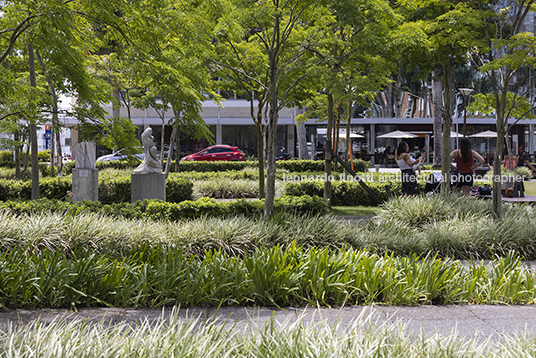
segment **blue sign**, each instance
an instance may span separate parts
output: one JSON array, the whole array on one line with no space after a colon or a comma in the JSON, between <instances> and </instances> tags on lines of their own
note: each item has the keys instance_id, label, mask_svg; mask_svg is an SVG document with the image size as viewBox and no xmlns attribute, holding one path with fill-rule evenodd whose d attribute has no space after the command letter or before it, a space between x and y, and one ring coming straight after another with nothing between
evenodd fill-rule
<instances>
[{"instance_id":1,"label":"blue sign","mask_svg":"<svg viewBox=\"0 0 536 358\"><path fill-rule=\"evenodd\" d=\"M48 126L46 126L45 133L45 149L47 150L51 148L51 135L52 137L51 128Z\"/></svg>"}]
</instances>

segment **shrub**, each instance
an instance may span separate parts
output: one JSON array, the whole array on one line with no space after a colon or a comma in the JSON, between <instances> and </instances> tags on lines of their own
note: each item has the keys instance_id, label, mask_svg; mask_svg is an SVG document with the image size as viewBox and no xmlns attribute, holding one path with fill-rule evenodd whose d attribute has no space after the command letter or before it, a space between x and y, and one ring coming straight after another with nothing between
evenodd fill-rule
<instances>
[{"instance_id":1,"label":"shrub","mask_svg":"<svg viewBox=\"0 0 536 358\"><path fill-rule=\"evenodd\" d=\"M126 202L131 202L131 182L130 177L117 175L105 175L99 177L99 203L106 204ZM0 201L15 200L29 200L31 197L31 181L22 181L7 179L0 179ZM65 197L68 191L72 190L72 178L41 178L39 184L41 198L52 199L60 199ZM166 181L166 197L169 202L178 202L192 199L193 191L193 184L186 179L169 177Z\"/></svg>"},{"instance_id":2,"label":"shrub","mask_svg":"<svg viewBox=\"0 0 536 358\"><path fill-rule=\"evenodd\" d=\"M189 161L185 162L180 162L179 169L180 172L195 172L199 173L206 172L215 172L238 171L246 169L253 169L258 168L258 161L224 161L216 162L194 161ZM277 169L286 170L290 172L324 172L324 161L320 160L310 161L312 160L283 160L276 163ZM116 169L132 169L136 168L132 164L125 160L97 162L96 166L99 170L111 168ZM354 159L354 172L365 172L371 167L371 163L360 159ZM344 170L339 164L338 169L342 173ZM174 171L174 165L171 165L171 171Z\"/></svg>"},{"instance_id":3,"label":"shrub","mask_svg":"<svg viewBox=\"0 0 536 358\"><path fill-rule=\"evenodd\" d=\"M0 200L4 201L9 200L29 200L31 197L31 181L23 181L4 179L0 179ZM67 178L56 178L48 178L40 179L39 184L40 196L50 199L59 199L66 196L68 190L71 190L71 180Z\"/></svg>"},{"instance_id":4,"label":"shrub","mask_svg":"<svg viewBox=\"0 0 536 358\"><path fill-rule=\"evenodd\" d=\"M127 202L103 204L98 202L84 201L77 203L73 203L56 200L42 199L34 201L10 201L0 202L0 209L8 209L18 214L48 212L66 212L72 215L84 212L91 212L129 218L149 218L155 220L169 220L173 221L203 217L203 216L216 217L234 216L238 215L255 216L262 215L264 208L264 200L249 200L242 199L234 201L221 202L208 198L202 198L196 201L187 200L179 203L163 202L159 200L144 200L131 204ZM301 197L288 197L276 198L274 204L274 211L280 213L292 213L298 215L325 215L328 211L327 204L322 198L305 196Z\"/></svg>"},{"instance_id":5,"label":"shrub","mask_svg":"<svg viewBox=\"0 0 536 358\"><path fill-rule=\"evenodd\" d=\"M356 181L332 181L332 205L341 206L356 206L361 205L374 206L378 204L365 189L363 186ZM284 195L291 196L299 196L304 195L315 196L323 196L324 186L324 181L320 180L306 180L298 182L285 182ZM388 200L387 187L388 185L392 195L401 195L401 183L397 181L383 183L369 182L365 183L376 195L382 201ZM424 192L425 182L419 180L417 188L417 193Z\"/></svg>"}]
</instances>

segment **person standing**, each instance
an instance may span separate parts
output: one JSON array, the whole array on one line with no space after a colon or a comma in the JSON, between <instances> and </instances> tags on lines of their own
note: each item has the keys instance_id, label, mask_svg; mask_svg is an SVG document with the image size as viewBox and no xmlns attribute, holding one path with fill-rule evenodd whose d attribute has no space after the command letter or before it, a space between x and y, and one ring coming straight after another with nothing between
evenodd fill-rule
<instances>
[{"instance_id":1,"label":"person standing","mask_svg":"<svg viewBox=\"0 0 536 358\"><path fill-rule=\"evenodd\" d=\"M455 170L457 175L454 179L455 183L455 192L459 192L462 191L464 195L469 195L473 184L474 176L474 169L483 165L484 164L484 160L482 156L471 148L471 143L469 139L464 137L460 142L460 149L452 151L450 155L450 160L455 159L456 167L450 162L450 167ZM474 162L476 158L477 163Z\"/></svg>"},{"instance_id":2,"label":"person standing","mask_svg":"<svg viewBox=\"0 0 536 358\"><path fill-rule=\"evenodd\" d=\"M417 184L417 177L412 167L420 163L422 157L416 160L412 161L409 152L409 146L405 141L401 141L398 146L395 153L396 162L401 170L402 180L402 193L407 196L414 195Z\"/></svg>"},{"instance_id":3,"label":"person standing","mask_svg":"<svg viewBox=\"0 0 536 358\"><path fill-rule=\"evenodd\" d=\"M536 169L525 157L525 153L524 149L521 145L518 150L518 154L517 167L526 167L530 170L533 177L536 175Z\"/></svg>"}]
</instances>

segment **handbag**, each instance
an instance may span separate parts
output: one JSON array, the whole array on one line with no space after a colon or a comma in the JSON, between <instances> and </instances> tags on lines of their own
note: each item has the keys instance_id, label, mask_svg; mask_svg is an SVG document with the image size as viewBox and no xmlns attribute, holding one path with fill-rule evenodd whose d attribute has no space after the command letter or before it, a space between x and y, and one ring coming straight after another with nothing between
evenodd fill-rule
<instances>
[{"instance_id":1,"label":"handbag","mask_svg":"<svg viewBox=\"0 0 536 358\"><path fill-rule=\"evenodd\" d=\"M491 187L480 187L478 193L480 195L492 195L492 191Z\"/></svg>"}]
</instances>

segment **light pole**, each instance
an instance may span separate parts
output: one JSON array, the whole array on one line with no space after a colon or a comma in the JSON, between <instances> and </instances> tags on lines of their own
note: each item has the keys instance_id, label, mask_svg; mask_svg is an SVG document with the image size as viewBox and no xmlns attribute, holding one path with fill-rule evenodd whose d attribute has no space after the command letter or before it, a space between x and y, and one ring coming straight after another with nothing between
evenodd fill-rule
<instances>
[{"instance_id":1,"label":"light pole","mask_svg":"<svg viewBox=\"0 0 536 358\"><path fill-rule=\"evenodd\" d=\"M460 88L459 90L462 96L463 102L464 115L463 130L463 136L466 137L466 111L468 103L468 100L471 95L474 91L473 89L467 88Z\"/></svg>"}]
</instances>

